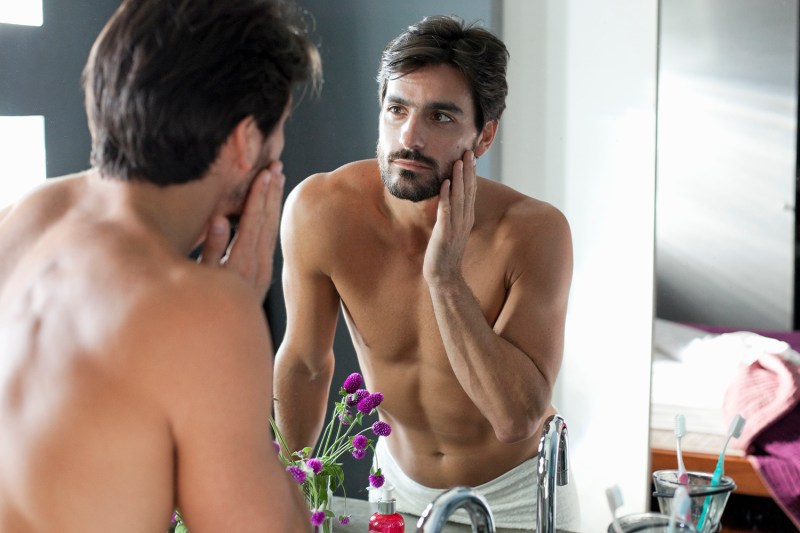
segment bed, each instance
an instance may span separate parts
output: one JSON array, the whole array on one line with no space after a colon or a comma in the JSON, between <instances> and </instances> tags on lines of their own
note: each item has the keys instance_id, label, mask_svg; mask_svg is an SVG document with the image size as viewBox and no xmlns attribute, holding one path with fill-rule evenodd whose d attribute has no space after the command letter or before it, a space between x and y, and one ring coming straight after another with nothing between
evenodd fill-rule
<instances>
[{"instance_id":1,"label":"bed","mask_svg":"<svg viewBox=\"0 0 800 533\"><path fill-rule=\"evenodd\" d=\"M686 469L712 472L725 441L730 421L737 412L747 419L742 438L732 440L726 451L725 472L737 482L737 494L772 498L800 530L800 352L800 332L742 331L656 319L654 327L654 354L653 361L650 436L651 442L651 471L676 468L674 425L675 414L685 415L687 434L681 441Z\"/></svg>"}]
</instances>

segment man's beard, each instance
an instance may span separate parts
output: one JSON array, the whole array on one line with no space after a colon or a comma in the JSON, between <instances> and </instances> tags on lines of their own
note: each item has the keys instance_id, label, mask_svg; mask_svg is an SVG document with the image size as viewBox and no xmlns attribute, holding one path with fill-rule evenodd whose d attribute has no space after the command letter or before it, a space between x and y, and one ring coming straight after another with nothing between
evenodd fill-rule
<instances>
[{"instance_id":1,"label":"man's beard","mask_svg":"<svg viewBox=\"0 0 800 533\"><path fill-rule=\"evenodd\" d=\"M452 177L452 163L445 168L444 172L440 172L438 162L414 150L399 150L386 155L379 145L377 151L377 157L382 180L390 193L397 198L414 202L419 202L438 196L443 182ZM413 171L406 169L397 169L397 179L392 178L390 164L397 159L405 159L420 162L430 166L430 170L420 171Z\"/></svg>"}]
</instances>

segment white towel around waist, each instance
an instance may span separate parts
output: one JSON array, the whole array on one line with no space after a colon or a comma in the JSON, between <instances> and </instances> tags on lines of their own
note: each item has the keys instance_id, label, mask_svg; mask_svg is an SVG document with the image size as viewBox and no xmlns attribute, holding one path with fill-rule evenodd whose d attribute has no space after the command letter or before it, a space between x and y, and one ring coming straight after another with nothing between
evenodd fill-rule
<instances>
[{"instance_id":1,"label":"white towel around waist","mask_svg":"<svg viewBox=\"0 0 800 533\"><path fill-rule=\"evenodd\" d=\"M537 489L536 476L536 459L532 458L498 477L473 488L486 498L495 520L495 526L499 528L528 529L535 529ZM404 473L391 455L383 438L377 441L375 457L387 483L392 486L398 512L420 516L429 503L435 499L443 490L424 486L416 482ZM576 487L573 475L570 471L570 484L557 488L557 512L556 516L557 528L575 531L579 523L579 507ZM450 521L465 524L470 523L467 513L461 509L450 517ZM370 489L370 501L377 501L381 493L381 489Z\"/></svg>"}]
</instances>

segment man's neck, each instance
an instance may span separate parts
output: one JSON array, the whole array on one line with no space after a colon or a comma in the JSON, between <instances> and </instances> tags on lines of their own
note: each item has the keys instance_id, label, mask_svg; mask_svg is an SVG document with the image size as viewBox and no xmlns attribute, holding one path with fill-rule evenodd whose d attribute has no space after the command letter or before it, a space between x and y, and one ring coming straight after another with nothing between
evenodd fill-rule
<instances>
[{"instance_id":1,"label":"man's neck","mask_svg":"<svg viewBox=\"0 0 800 533\"><path fill-rule=\"evenodd\" d=\"M89 192L85 201L90 208L97 209L98 218L106 217L112 219L141 225L145 230L161 236L181 255L188 255L197 244L217 206L217 195L210 193L208 180L199 180L187 183L162 187L144 181L127 181L111 177L100 177L96 171L88 172Z\"/></svg>"}]
</instances>

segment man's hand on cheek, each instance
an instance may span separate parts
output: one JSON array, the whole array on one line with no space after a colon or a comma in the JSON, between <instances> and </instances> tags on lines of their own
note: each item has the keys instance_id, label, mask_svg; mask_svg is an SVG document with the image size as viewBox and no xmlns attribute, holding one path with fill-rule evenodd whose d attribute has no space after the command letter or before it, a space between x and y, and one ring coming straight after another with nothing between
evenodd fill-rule
<instances>
[{"instance_id":1,"label":"man's hand on cheek","mask_svg":"<svg viewBox=\"0 0 800 533\"><path fill-rule=\"evenodd\" d=\"M261 171L251 186L234 238L230 241L230 223L222 216L215 217L210 223L199 261L208 266L225 268L234 272L253 288L258 299L264 299L272 279L273 256L277 240L285 178L283 174L282 164L277 160L266 169Z\"/></svg>"},{"instance_id":2,"label":"man's hand on cheek","mask_svg":"<svg viewBox=\"0 0 800 533\"><path fill-rule=\"evenodd\" d=\"M424 277L429 283L450 280L460 277L463 254L474 222L474 207L476 187L475 160L473 151L466 151L462 160L455 161L451 180L447 180L441 185L436 222L426 252L423 268Z\"/></svg>"}]
</instances>

